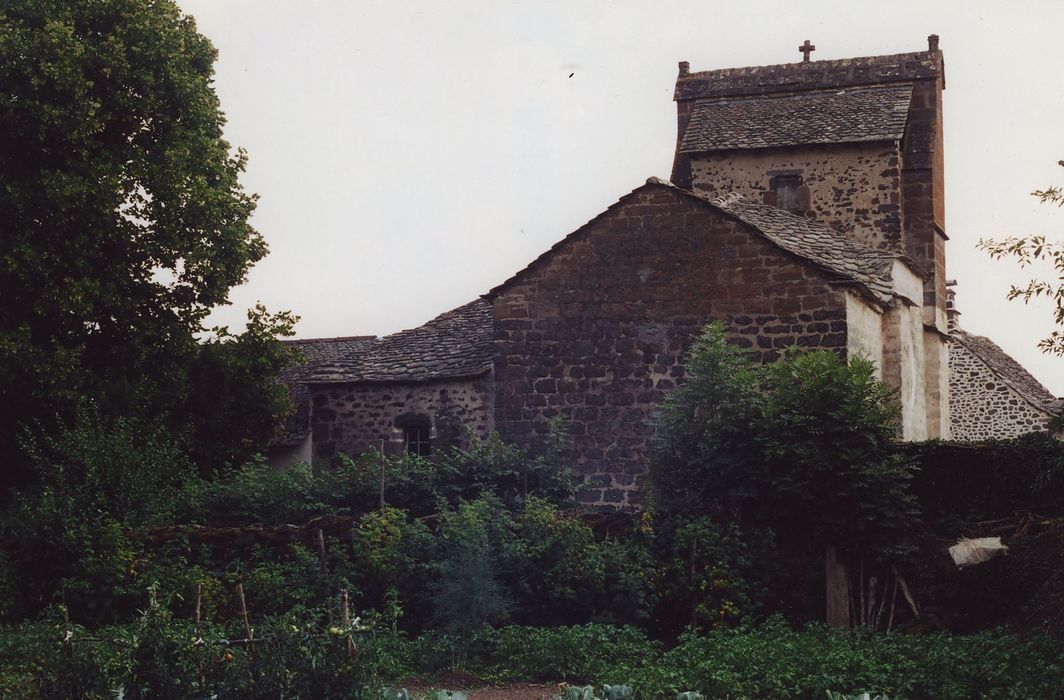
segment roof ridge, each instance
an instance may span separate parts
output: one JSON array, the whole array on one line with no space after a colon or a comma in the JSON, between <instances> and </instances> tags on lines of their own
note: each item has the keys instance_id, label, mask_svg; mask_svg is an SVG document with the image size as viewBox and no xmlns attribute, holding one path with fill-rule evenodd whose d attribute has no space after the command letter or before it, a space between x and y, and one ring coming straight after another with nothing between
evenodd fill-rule
<instances>
[{"instance_id":1,"label":"roof ridge","mask_svg":"<svg viewBox=\"0 0 1064 700\"><path fill-rule=\"evenodd\" d=\"M933 52L926 50L855 57L812 59L808 61L796 61L783 63L748 66L719 68L687 73L685 77L696 78L712 75L735 74L746 74L775 69L801 68L808 70L834 65L867 64L876 64L887 63L901 59L916 59L934 57Z\"/></svg>"},{"instance_id":2,"label":"roof ridge","mask_svg":"<svg viewBox=\"0 0 1064 700\"><path fill-rule=\"evenodd\" d=\"M689 64L682 61L674 92L674 99L678 101L694 100L710 96L745 95L806 92L841 87L883 85L944 78L944 60L936 42L928 50L873 56L828 59L756 66L720 68L690 73Z\"/></svg>"}]
</instances>

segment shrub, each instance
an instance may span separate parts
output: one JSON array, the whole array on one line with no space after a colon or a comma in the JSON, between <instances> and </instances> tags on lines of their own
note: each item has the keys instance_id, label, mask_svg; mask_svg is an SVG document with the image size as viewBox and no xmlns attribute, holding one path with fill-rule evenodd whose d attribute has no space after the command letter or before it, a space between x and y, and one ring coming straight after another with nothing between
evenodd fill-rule
<instances>
[{"instance_id":1,"label":"shrub","mask_svg":"<svg viewBox=\"0 0 1064 700\"><path fill-rule=\"evenodd\" d=\"M443 514L439 531L441 555L435 566L434 623L445 632L467 638L483 625L501 622L507 617L511 602L500 582L500 570L512 550L512 521L498 502L490 499L480 499L470 503L460 503L456 509Z\"/></svg>"},{"instance_id":2,"label":"shrub","mask_svg":"<svg viewBox=\"0 0 1064 700\"><path fill-rule=\"evenodd\" d=\"M1060 647L1045 637L1023 639L997 631L967 637L939 634L924 636L873 634L815 625L794 631L777 618L757 628L715 630L703 636L686 635L656 663L646 665L635 681L642 697L671 698L675 692L694 688L709 697L750 698L823 697L827 690L842 688L859 692L881 693L894 697L933 698L1049 698L1059 691L1064 666Z\"/></svg>"},{"instance_id":3,"label":"shrub","mask_svg":"<svg viewBox=\"0 0 1064 700\"><path fill-rule=\"evenodd\" d=\"M636 628L594 624L552 628L515 626L482 630L475 640L476 660L497 677L517 680L619 683L631 677L635 671L654 659L660 652L660 645L648 640L642 631Z\"/></svg>"}]
</instances>

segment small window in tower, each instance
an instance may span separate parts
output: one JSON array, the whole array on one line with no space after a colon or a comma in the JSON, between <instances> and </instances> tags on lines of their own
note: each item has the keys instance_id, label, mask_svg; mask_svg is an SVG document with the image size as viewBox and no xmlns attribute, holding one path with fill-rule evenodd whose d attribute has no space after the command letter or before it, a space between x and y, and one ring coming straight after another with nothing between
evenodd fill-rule
<instances>
[{"instance_id":1,"label":"small window in tower","mask_svg":"<svg viewBox=\"0 0 1064 700\"><path fill-rule=\"evenodd\" d=\"M431 453L431 429L427 426L413 425L409 425L403 428L405 446L408 454L417 456L428 457Z\"/></svg>"},{"instance_id":2,"label":"small window in tower","mask_svg":"<svg viewBox=\"0 0 1064 700\"><path fill-rule=\"evenodd\" d=\"M773 189L776 195L776 201L775 206L781 209L794 213L798 213L802 209L801 202L801 181L799 175L780 175L773 178Z\"/></svg>"}]
</instances>

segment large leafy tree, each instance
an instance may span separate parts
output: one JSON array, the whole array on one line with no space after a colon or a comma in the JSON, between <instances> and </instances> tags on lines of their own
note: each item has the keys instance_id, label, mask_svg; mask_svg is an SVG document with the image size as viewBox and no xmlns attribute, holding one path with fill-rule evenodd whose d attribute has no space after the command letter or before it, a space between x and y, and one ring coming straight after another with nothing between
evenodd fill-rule
<instances>
[{"instance_id":1,"label":"large leafy tree","mask_svg":"<svg viewBox=\"0 0 1064 700\"><path fill-rule=\"evenodd\" d=\"M1048 240L1045 235L1038 234L1027 236L1010 236L1000 240L988 239L980 240L978 246L996 259L1015 258L1023 268L1040 261L1050 262L1057 276L1057 280L1032 279L1024 286L1011 285L1008 295L1009 300L1022 299L1027 303L1036 298L1042 297L1050 299L1055 304L1054 319L1057 325L1064 328L1064 242ZM1043 352L1064 356L1064 330L1053 330L1050 335L1038 343ZM1064 189L1056 186L1041 190L1037 190L1031 193L1044 204L1064 206ZM1064 160L1057 162L1064 168Z\"/></svg>"},{"instance_id":2,"label":"large leafy tree","mask_svg":"<svg viewBox=\"0 0 1064 700\"><path fill-rule=\"evenodd\" d=\"M658 416L658 430L648 463L653 497L659 510L691 516L703 514L718 515L752 528L765 527L816 548L831 544L853 552L889 555L905 549L917 513L908 485L914 465L896 448L898 410L889 390L876 379L873 364L858 357L848 363L828 350L789 354L773 365L758 367L745 351L728 343L723 325L709 325L691 348L685 381L669 396Z\"/></svg>"},{"instance_id":3,"label":"large leafy tree","mask_svg":"<svg viewBox=\"0 0 1064 700\"><path fill-rule=\"evenodd\" d=\"M219 336L206 348L196 340L206 316L266 253L265 241L248 223L256 201L238 182L247 160L221 137L224 119L211 83L216 50L171 0L6 0L0 4L0 420L0 457L11 478L18 433L26 426L54 427L87 400L106 414L138 414L158 417L184 436L196 432L190 410L209 403L189 373L202 377L236 364L235 375L262 380L284 362L284 352L274 345L252 361L244 357L248 348L289 328L293 319L256 312L253 337Z\"/></svg>"}]
</instances>

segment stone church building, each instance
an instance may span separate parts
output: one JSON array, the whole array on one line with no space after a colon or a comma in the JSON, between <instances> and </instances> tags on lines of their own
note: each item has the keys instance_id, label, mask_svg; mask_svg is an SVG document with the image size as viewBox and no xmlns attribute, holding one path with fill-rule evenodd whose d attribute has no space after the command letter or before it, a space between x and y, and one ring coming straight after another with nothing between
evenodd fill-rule
<instances>
[{"instance_id":1,"label":"stone church building","mask_svg":"<svg viewBox=\"0 0 1064 700\"><path fill-rule=\"evenodd\" d=\"M652 177L482 297L413 329L390 335L295 341L308 359L285 376L298 409L270 457L279 464L379 449L427 454L434 448L498 432L504 439L531 447L543 440L552 417L563 416L574 443L574 468L587 479L582 501L610 507L639 507L650 414L682 379L685 354L698 330L715 319L726 323L732 341L770 363L787 347L825 348L873 359L883 381L898 392L904 440L1000 438L1045 428L1061 406L1055 397L991 341L960 330L946 277L942 99L946 71L936 35L923 52L827 61L806 60L791 64L694 72L681 61L676 82L677 138L670 182Z\"/></svg>"}]
</instances>

